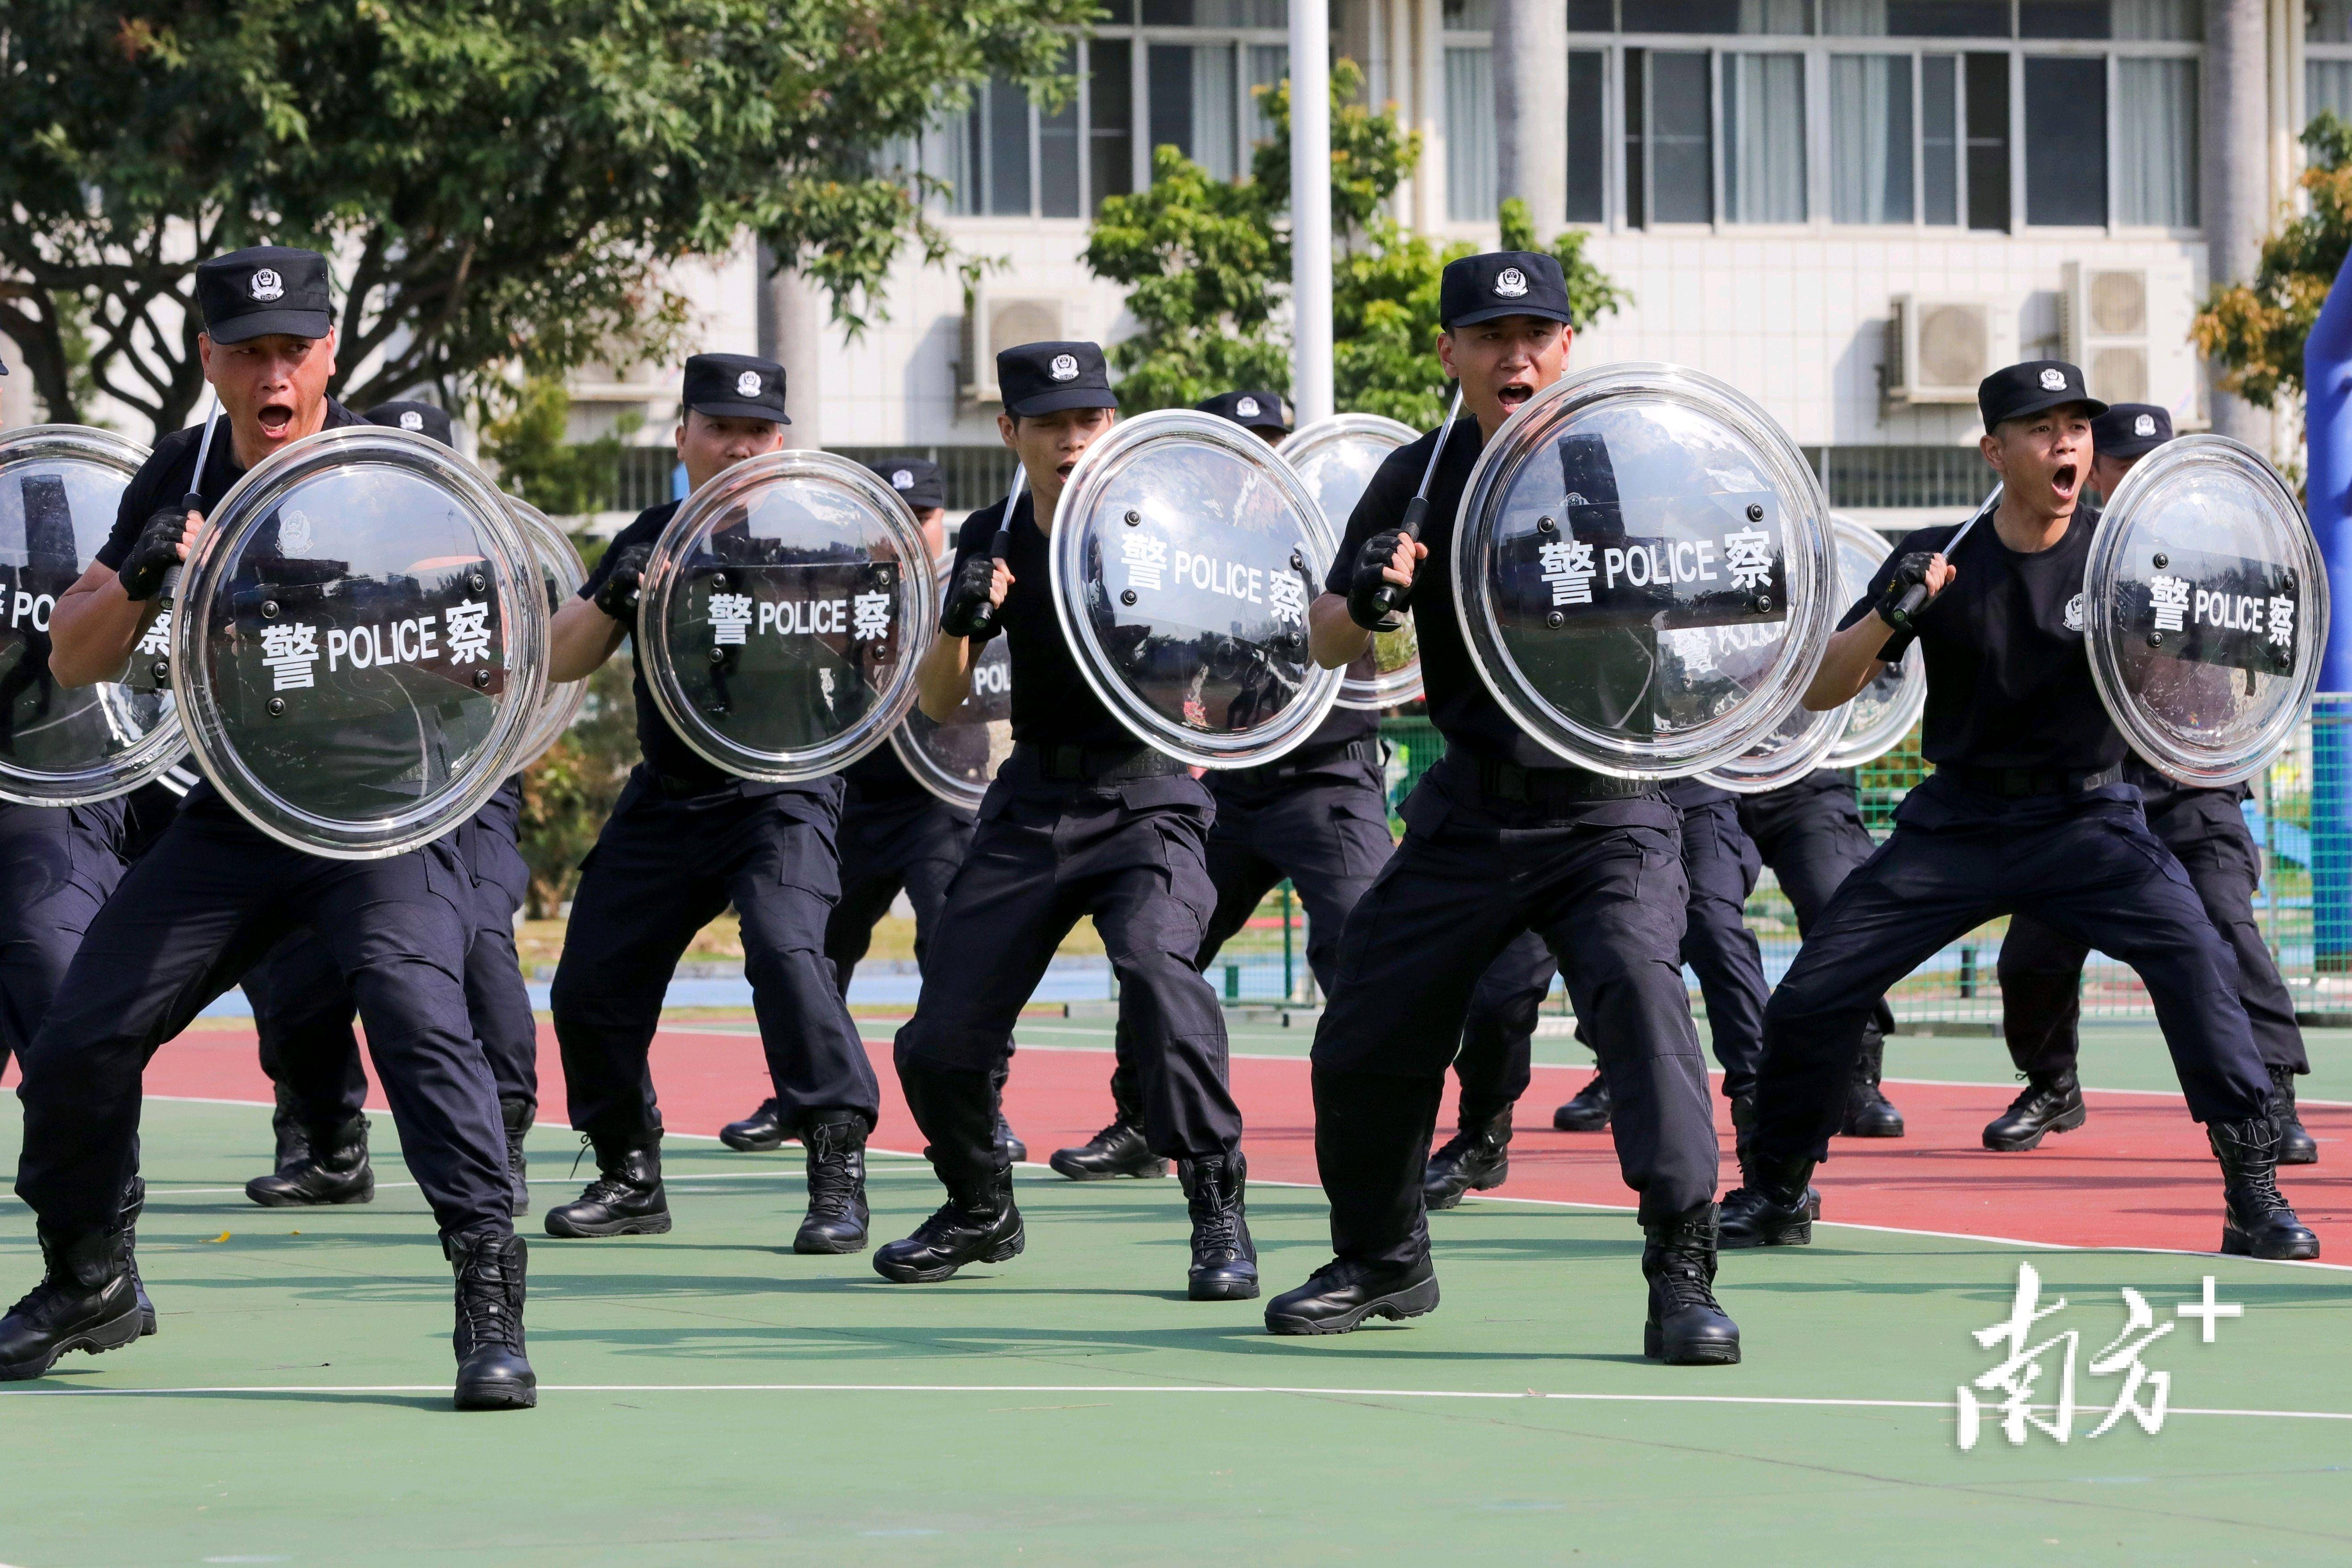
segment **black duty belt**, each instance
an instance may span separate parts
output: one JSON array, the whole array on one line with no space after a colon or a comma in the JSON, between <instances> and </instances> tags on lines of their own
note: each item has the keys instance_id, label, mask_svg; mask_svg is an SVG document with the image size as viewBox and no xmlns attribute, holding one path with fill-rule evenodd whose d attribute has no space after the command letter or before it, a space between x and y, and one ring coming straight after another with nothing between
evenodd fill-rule
<instances>
[{"instance_id":1,"label":"black duty belt","mask_svg":"<svg viewBox=\"0 0 2352 1568\"><path fill-rule=\"evenodd\" d=\"M2095 771L2060 769L1986 768L1961 764L1938 764L1936 771L1970 789L2008 799L2079 794L2124 780L2124 766L2120 764Z\"/></svg>"},{"instance_id":2,"label":"black duty belt","mask_svg":"<svg viewBox=\"0 0 2352 1568\"><path fill-rule=\"evenodd\" d=\"M1551 805L1586 801L1639 798L1654 793L1656 787L1651 780L1615 778L1576 768L1530 768L1506 761L1483 758L1476 761L1480 789L1491 798L1534 805Z\"/></svg>"},{"instance_id":3,"label":"black duty belt","mask_svg":"<svg viewBox=\"0 0 2352 1568\"><path fill-rule=\"evenodd\" d=\"M1175 776L1189 771L1186 763L1150 747L1105 747L1073 745L1032 745L1025 742L1016 749L1026 751L1034 758L1040 776L1050 780L1106 784L1135 779Z\"/></svg>"},{"instance_id":4,"label":"black duty belt","mask_svg":"<svg viewBox=\"0 0 2352 1568\"><path fill-rule=\"evenodd\" d=\"M1218 775L1219 781L1243 785L1272 782L1293 778L1339 763L1350 762L1381 765L1384 762L1381 744L1377 737L1367 737L1338 745L1296 750L1273 762L1223 771Z\"/></svg>"}]
</instances>

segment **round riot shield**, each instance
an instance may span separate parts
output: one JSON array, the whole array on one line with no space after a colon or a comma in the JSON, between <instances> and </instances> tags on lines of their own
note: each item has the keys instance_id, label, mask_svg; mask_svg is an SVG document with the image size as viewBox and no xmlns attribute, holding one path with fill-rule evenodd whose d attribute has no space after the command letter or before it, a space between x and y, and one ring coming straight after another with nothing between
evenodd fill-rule
<instances>
[{"instance_id":1,"label":"round riot shield","mask_svg":"<svg viewBox=\"0 0 2352 1568\"><path fill-rule=\"evenodd\" d=\"M729 773L768 781L795 781L835 771L886 741L914 703L916 664L936 633L940 591L919 525L895 489L862 465L830 454L797 450L768 454L739 465L704 485L678 510L655 547L646 570L637 639L648 685L670 727L699 755Z\"/></svg>"},{"instance_id":2,"label":"round riot shield","mask_svg":"<svg viewBox=\"0 0 2352 1568\"><path fill-rule=\"evenodd\" d=\"M0 437L0 800L55 807L91 802L133 789L168 769L185 751L171 693L155 676L167 643L168 625L145 636L121 682L71 688L58 685L48 669L50 616L58 599L87 570L113 527L121 496L149 452L112 433L79 426L26 427Z\"/></svg>"},{"instance_id":3,"label":"round riot shield","mask_svg":"<svg viewBox=\"0 0 2352 1568\"><path fill-rule=\"evenodd\" d=\"M1328 524L1298 475L1257 436L1222 419L1191 411L1164 410L1118 424L1086 452L1061 498L1050 553L1054 601L1080 671L1109 711L1138 737L1194 767L1230 768L1266 763L1298 745L1323 720L1338 694L1341 674L1315 665L1308 653L1307 615L1337 548Z\"/></svg>"},{"instance_id":4,"label":"round riot shield","mask_svg":"<svg viewBox=\"0 0 2352 1568\"><path fill-rule=\"evenodd\" d=\"M257 464L220 501L199 537L176 594L170 675L198 765L231 805L265 834L315 854L358 861L401 853L440 836L471 815L504 779L543 700L548 621L538 564L503 495L466 458L422 435L366 425L324 430Z\"/></svg>"},{"instance_id":5,"label":"round riot shield","mask_svg":"<svg viewBox=\"0 0 2352 1568\"><path fill-rule=\"evenodd\" d=\"M1284 440L1279 451L1314 494L1337 540L1344 538L1349 517L1374 474L1391 452L1417 439L1419 434L1402 423L1377 415L1349 413L1313 422ZM1423 694L1418 649L1410 611L1405 611L1394 632L1374 633L1366 653L1345 670L1337 705L1363 711L1383 709L1417 700Z\"/></svg>"},{"instance_id":6,"label":"round riot shield","mask_svg":"<svg viewBox=\"0 0 2352 1568\"><path fill-rule=\"evenodd\" d=\"M1927 695L1923 653L1915 639L1900 659L1887 665L1844 709L1845 720L1821 765L1835 768L1857 768L1880 758L1901 744L1919 720ZM1847 517L1832 519L1840 571L1840 615L1866 593L1872 577L1893 549L1881 535Z\"/></svg>"},{"instance_id":7,"label":"round riot shield","mask_svg":"<svg viewBox=\"0 0 2352 1568\"><path fill-rule=\"evenodd\" d=\"M2083 596L2084 641L2100 695L2131 747L2168 775L2188 786L2221 787L2244 780L2265 766L2289 740L2313 699L2328 625L2327 577L2315 538L2292 492L2258 453L2224 436L2191 434L2142 456L2113 495L2094 536Z\"/></svg>"},{"instance_id":8,"label":"round riot shield","mask_svg":"<svg viewBox=\"0 0 2352 1568\"><path fill-rule=\"evenodd\" d=\"M509 495L507 504L530 540L550 618L575 597L585 580L585 567L570 538L537 507ZM531 764L561 737L577 716L587 694L586 679L562 683L549 682L538 714L517 752L512 767L519 769Z\"/></svg>"},{"instance_id":9,"label":"round riot shield","mask_svg":"<svg viewBox=\"0 0 2352 1568\"><path fill-rule=\"evenodd\" d=\"M1756 404L1721 382L1679 367L1627 363L1580 372L1542 391L1509 418L1481 454L1465 491L1453 543L1455 598L1473 660L1499 705L1535 739L1570 763L1612 775L1654 779L1698 773L1738 756L1780 724L1811 678L1839 610L1825 501L1811 470L1787 434Z\"/></svg>"},{"instance_id":10,"label":"round riot shield","mask_svg":"<svg viewBox=\"0 0 2352 1568\"><path fill-rule=\"evenodd\" d=\"M976 811L994 775L1012 751L1011 661L1008 639L1000 635L982 643L971 664L970 688L965 703L945 724L935 723L915 707L890 737L892 746L910 774L929 790L950 805ZM935 563L943 605L953 554L951 550Z\"/></svg>"}]
</instances>

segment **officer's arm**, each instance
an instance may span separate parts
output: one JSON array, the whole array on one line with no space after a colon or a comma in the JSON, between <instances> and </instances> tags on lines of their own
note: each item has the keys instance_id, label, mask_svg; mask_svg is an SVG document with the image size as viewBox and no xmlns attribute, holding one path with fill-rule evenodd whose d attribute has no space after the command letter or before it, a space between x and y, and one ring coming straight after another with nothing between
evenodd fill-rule
<instances>
[{"instance_id":1,"label":"officer's arm","mask_svg":"<svg viewBox=\"0 0 2352 1568\"><path fill-rule=\"evenodd\" d=\"M942 633L937 637L918 662L916 675L919 708L935 723L946 723L968 698L971 690L971 639Z\"/></svg>"},{"instance_id":2,"label":"officer's arm","mask_svg":"<svg viewBox=\"0 0 2352 1568\"><path fill-rule=\"evenodd\" d=\"M60 686L78 687L120 678L136 644L160 606L155 601L137 601L129 598L115 570L94 563L60 598L51 612L49 673Z\"/></svg>"},{"instance_id":3,"label":"officer's arm","mask_svg":"<svg viewBox=\"0 0 2352 1568\"><path fill-rule=\"evenodd\" d=\"M551 626L550 681L558 685L585 678L610 658L628 632L628 626L602 612L592 600L575 599L555 612Z\"/></svg>"},{"instance_id":4,"label":"officer's arm","mask_svg":"<svg viewBox=\"0 0 2352 1568\"><path fill-rule=\"evenodd\" d=\"M1874 610L1860 621L1832 636L1821 664L1801 701L1807 710L1820 712L1840 707L1858 695L1885 668L1878 652L1894 631Z\"/></svg>"},{"instance_id":5,"label":"officer's arm","mask_svg":"<svg viewBox=\"0 0 2352 1568\"><path fill-rule=\"evenodd\" d=\"M1346 596L1327 592L1315 599L1309 609L1309 642L1311 657L1323 668L1342 668L1356 661L1370 643L1372 633L1355 623L1349 616Z\"/></svg>"}]
</instances>

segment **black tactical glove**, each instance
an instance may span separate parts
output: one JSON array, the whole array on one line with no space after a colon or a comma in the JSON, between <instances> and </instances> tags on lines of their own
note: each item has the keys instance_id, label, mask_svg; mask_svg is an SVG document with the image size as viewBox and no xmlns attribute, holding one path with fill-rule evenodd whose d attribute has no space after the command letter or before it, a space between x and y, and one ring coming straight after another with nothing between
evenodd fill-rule
<instances>
[{"instance_id":1,"label":"black tactical glove","mask_svg":"<svg viewBox=\"0 0 2352 1568\"><path fill-rule=\"evenodd\" d=\"M984 642L995 635L999 626L999 607L990 601L996 562L991 555L976 555L965 559L956 571L941 613L940 627L943 634Z\"/></svg>"},{"instance_id":2,"label":"black tactical glove","mask_svg":"<svg viewBox=\"0 0 2352 1568\"><path fill-rule=\"evenodd\" d=\"M1888 663L1900 658L1916 636L1916 616L1933 601L1933 594L1906 611L1902 606L1906 597L1924 588L1934 557L1930 552L1912 551L1897 559L1887 585L1874 608L1880 618L1895 630L1883 645L1878 656Z\"/></svg>"},{"instance_id":3,"label":"black tactical glove","mask_svg":"<svg viewBox=\"0 0 2352 1568\"><path fill-rule=\"evenodd\" d=\"M617 622L632 625L635 620L644 569L652 553L651 547L636 543L623 549L592 600L598 610Z\"/></svg>"},{"instance_id":4,"label":"black tactical glove","mask_svg":"<svg viewBox=\"0 0 2352 1568\"><path fill-rule=\"evenodd\" d=\"M116 574L129 600L144 602L159 594L168 570L182 563L181 544L187 515L186 507L176 505L157 508L151 516Z\"/></svg>"},{"instance_id":5,"label":"black tactical glove","mask_svg":"<svg viewBox=\"0 0 2352 1568\"><path fill-rule=\"evenodd\" d=\"M1393 629L1395 614L1410 608L1412 587L1400 588L1384 575L1405 536L1400 530L1391 529L1373 535L1359 549L1347 598L1349 619L1370 632ZM1383 590L1394 594L1392 608L1381 602Z\"/></svg>"}]
</instances>

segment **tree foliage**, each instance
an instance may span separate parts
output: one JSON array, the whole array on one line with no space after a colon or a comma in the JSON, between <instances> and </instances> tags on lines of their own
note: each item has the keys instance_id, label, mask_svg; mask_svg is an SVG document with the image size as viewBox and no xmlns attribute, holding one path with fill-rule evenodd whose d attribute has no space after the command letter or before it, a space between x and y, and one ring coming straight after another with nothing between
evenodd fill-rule
<instances>
[{"instance_id":1,"label":"tree foliage","mask_svg":"<svg viewBox=\"0 0 2352 1568\"><path fill-rule=\"evenodd\" d=\"M590 675L587 697L577 718L560 739L524 771L519 846L530 873L526 910L530 918L552 918L576 884L578 868L608 815L639 756L635 724L632 643ZM604 547L587 536L574 537L591 568Z\"/></svg>"},{"instance_id":2,"label":"tree foliage","mask_svg":"<svg viewBox=\"0 0 2352 1568\"><path fill-rule=\"evenodd\" d=\"M552 517L574 517L604 508L616 489L624 439L641 423L641 416L625 416L617 433L582 444L567 441L571 398L562 382L551 378L533 377L509 390L498 411L481 428L482 451L497 472L503 488Z\"/></svg>"},{"instance_id":3,"label":"tree foliage","mask_svg":"<svg viewBox=\"0 0 2352 1568\"><path fill-rule=\"evenodd\" d=\"M2352 247L2352 126L2329 111L2309 125L2302 137L2309 161L2300 181L2312 207L2264 241L2252 282L2217 287L2192 326L2192 337L2205 355L2227 368L2221 384L2259 408L2299 402L2304 395L2303 350L2322 305Z\"/></svg>"},{"instance_id":4,"label":"tree foliage","mask_svg":"<svg viewBox=\"0 0 2352 1568\"><path fill-rule=\"evenodd\" d=\"M1092 18L1093 0L0 0L0 319L55 419L81 417L68 338L78 316L89 334L88 374L96 386L170 429L187 421L202 387L194 350L193 264L202 256L256 242L309 245L335 256L341 298L339 393L362 405L431 383L445 396L489 367L551 376L594 360L664 354L688 323L686 304L664 281L668 263L733 251L747 226L833 293L836 315L855 325L876 306L885 271L908 242L940 258L947 243L922 217L920 193L885 155L992 72L1062 91L1068 28Z\"/></svg>"}]
</instances>

